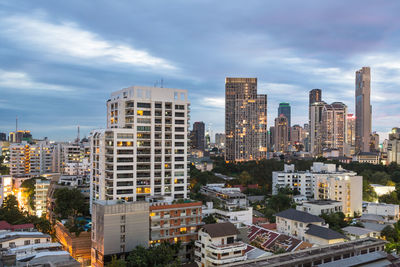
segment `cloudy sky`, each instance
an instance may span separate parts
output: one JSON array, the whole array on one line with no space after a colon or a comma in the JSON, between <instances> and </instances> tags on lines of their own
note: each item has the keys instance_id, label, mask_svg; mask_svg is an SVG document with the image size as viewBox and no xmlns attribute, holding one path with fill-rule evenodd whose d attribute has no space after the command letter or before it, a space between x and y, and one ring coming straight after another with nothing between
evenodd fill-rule
<instances>
[{"instance_id":1,"label":"cloudy sky","mask_svg":"<svg viewBox=\"0 0 400 267\"><path fill-rule=\"evenodd\" d=\"M161 1L101 0L36 1L0 0L0 133L15 129L15 116L19 117L19 128L30 129L36 139L46 136L54 140L72 140L76 135L76 126L80 124L82 135L88 134L91 129L105 127L105 103L112 91L133 85L153 85L162 78L166 87L188 89L192 106L192 120L211 124L214 133L224 130L224 80L226 76L257 77L259 92L268 94L269 125L273 123L279 102L289 102L292 106L292 123L304 124L308 119L308 90L321 87L325 102L343 101L348 105L350 113L354 111L354 72L363 66L371 66L372 80L373 130L386 134L393 126L400 126L400 1L319 1L287 1L181 0Z\"/></svg>"}]
</instances>

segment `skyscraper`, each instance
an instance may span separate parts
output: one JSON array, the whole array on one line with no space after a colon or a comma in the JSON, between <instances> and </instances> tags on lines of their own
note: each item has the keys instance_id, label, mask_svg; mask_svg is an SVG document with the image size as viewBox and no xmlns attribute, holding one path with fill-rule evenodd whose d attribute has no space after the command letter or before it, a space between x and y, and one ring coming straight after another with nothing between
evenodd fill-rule
<instances>
[{"instance_id":1,"label":"skyscraper","mask_svg":"<svg viewBox=\"0 0 400 267\"><path fill-rule=\"evenodd\" d=\"M284 152L288 151L288 119L282 114L277 118L275 120L275 143L274 147L276 152Z\"/></svg>"},{"instance_id":2,"label":"skyscraper","mask_svg":"<svg viewBox=\"0 0 400 267\"><path fill-rule=\"evenodd\" d=\"M225 85L226 92L225 101L225 120L226 148L225 159L230 162L237 161L241 161L256 160L266 158L267 146L267 95L257 95L257 78L226 78Z\"/></svg>"},{"instance_id":3,"label":"skyscraper","mask_svg":"<svg viewBox=\"0 0 400 267\"><path fill-rule=\"evenodd\" d=\"M355 153L355 123L356 119L354 115L355 114L348 114L346 124L347 122L347 137L346 135L347 141L346 139L347 147L347 151L349 155L354 155Z\"/></svg>"},{"instance_id":4,"label":"skyscraper","mask_svg":"<svg viewBox=\"0 0 400 267\"><path fill-rule=\"evenodd\" d=\"M93 131L90 139L91 145L91 203L95 200L110 200L123 199L127 201L134 201L143 200L151 196L169 196L173 198L187 198L187 182L188 176L187 165L189 105L187 90L136 86L113 92L107 103L107 129Z\"/></svg>"},{"instance_id":5,"label":"skyscraper","mask_svg":"<svg viewBox=\"0 0 400 267\"><path fill-rule=\"evenodd\" d=\"M311 105L310 112L310 131L309 135L310 149L310 153L314 156L320 156L322 153L322 113L323 109L326 104L325 102L315 102Z\"/></svg>"},{"instance_id":6,"label":"skyscraper","mask_svg":"<svg viewBox=\"0 0 400 267\"><path fill-rule=\"evenodd\" d=\"M310 126L309 132L308 145L306 146L307 150L307 151L311 152L312 151L311 144L311 122L311 107L313 103L322 101L322 90L320 89L311 89L309 93L309 128Z\"/></svg>"},{"instance_id":7,"label":"skyscraper","mask_svg":"<svg viewBox=\"0 0 400 267\"><path fill-rule=\"evenodd\" d=\"M364 67L356 72L356 76L355 87L356 87L355 94L356 123L356 152L370 152L370 147L371 123L372 109L370 102L370 90L371 92L370 83L370 67Z\"/></svg>"},{"instance_id":8,"label":"skyscraper","mask_svg":"<svg viewBox=\"0 0 400 267\"><path fill-rule=\"evenodd\" d=\"M341 156L345 155L344 154L344 150L346 141L346 127L347 107L344 103L340 102L335 102L329 105L324 105L322 112L322 144L323 148L331 148L338 149Z\"/></svg>"},{"instance_id":9,"label":"skyscraper","mask_svg":"<svg viewBox=\"0 0 400 267\"><path fill-rule=\"evenodd\" d=\"M287 118L288 122L288 127L291 127L291 107L289 103L280 103L278 109L278 117L282 114Z\"/></svg>"},{"instance_id":10,"label":"skyscraper","mask_svg":"<svg viewBox=\"0 0 400 267\"><path fill-rule=\"evenodd\" d=\"M193 127L193 129L191 133L191 146L193 149L197 149L202 150L204 151L205 147L205 126L204 122L194 122Z\"/></svg>"}]
</instances>

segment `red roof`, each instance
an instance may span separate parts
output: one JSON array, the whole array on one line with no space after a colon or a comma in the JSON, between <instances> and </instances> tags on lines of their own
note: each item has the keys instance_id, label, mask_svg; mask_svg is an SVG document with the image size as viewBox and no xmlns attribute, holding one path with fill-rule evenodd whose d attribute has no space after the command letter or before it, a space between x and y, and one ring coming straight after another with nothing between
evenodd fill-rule
<instances>
[{"instance_id":1,"label":"red roof","mask_svg":"<svg viewBox=\"0 0 400 267\"><path fill-rule=\"evenodd\" d=\"M12 225L5 221L0 221L0 230L10 230L14 231L17 230L30 229L34 228L34 225L30 223L26 224L24 224Z\"/></svg>"},{"instance_id":2,"label":"red roof","mask_svg":"<svg viewBox=\"0 0 400 267\"><path fill-rule=\"evenodd\" d=\"M276 223L263 223L265 224L260 224L258 225L266 229L271 230L276 230L277 228L277 227Z\"/></svg>"},{"instance_id":3,"label":"red roof","mask_svg":"<svg viewBox=\"0 0 400 267\"><path fill-rule=\"evenodd\" d=\"M252 221L253 224L265 223L269 221L267 220L269 219L261 217L257 217L253 216Z\"/></svg>"}]
</instances>

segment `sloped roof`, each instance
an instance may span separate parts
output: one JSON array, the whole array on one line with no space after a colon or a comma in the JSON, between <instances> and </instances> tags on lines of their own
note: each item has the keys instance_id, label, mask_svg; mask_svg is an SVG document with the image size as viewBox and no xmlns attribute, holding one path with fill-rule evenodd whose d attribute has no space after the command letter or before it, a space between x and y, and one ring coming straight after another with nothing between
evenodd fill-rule
<instances>
[{"instance_id":1,"label":"sloped roof","mask_svg":"<svg viewBox=\"0 0 400 267\"><path fill-rule=\"evenodd\" d=\"M308 212L299 211L295 209L290 209L283 211L276 214L274 215L277 216L282 217L288 219L305 223L318 222L325 222L323 219L317 216L307 213Z\"/></svg>"},{"instance_id":2,"label":"sloped roof","mask_svg":"<svg viewBox=\"0 0 400 267\"><path fill-rule=\"evenodd\" d=\"M239 234L239 232L235 226L231 223L229 222L225 222L223 223L208 224L203 226L202 225L202 229L209 234L211 238L235 235Z\"/></svg>"},{"instance_id":3,"label":"sloped roof","mask_svg":"<svg viewBox=\"0 0 400 267\"><path fill-rule=\"evenodd\" d=\"M359 236L368 234L375 231L373 230L360 227L351 226L347 226L347 227L342 228L343 231L353 235L356 235Z\"/></svg>"},{"instance_id":4,"label":"sloped roof","mask_svg":"<svg viewBox=\"0 0 400 267\"><path fill-rule=\"evenodd\" d=\"M328 240L337 239L346 238L344 235L338 232L331 229L325 227L319 226L312 224L307 225L308 229L305 233L309 235L315 236L321 238Z\"/></svg>"}]
</instances>

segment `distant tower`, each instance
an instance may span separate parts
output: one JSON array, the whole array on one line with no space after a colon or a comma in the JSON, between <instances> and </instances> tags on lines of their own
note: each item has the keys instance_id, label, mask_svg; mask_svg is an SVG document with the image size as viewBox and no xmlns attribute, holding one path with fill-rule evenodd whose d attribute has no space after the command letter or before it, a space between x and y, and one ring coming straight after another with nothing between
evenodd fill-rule
<instances>
[{"instance_id":1,"label":"distant tower","mask_svg":"<svg viewBox=\"0 0 400 267\"><path fill-rule=\"evenodd\" d=\"M79 143L80 141L80 127L78 124L77 129L77 138L75 140L76 143Z\"/></svg>"},{"instance_id":2,"label":"distant tower","mask_svg":"<svg viewBox=\"0 0 400 267\"><path fill-rule=\"evenodd\" d=\"M371 123L372 110L370 102L370 90L371 92L370 83L371 78L370 75L370 67L364 67L356 72L355 97L356 119L356 152L369 152L370 150Z\"/></svg>"}]
</instances>

